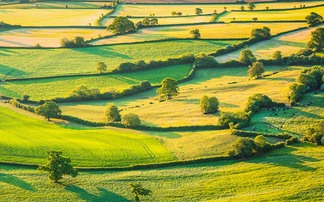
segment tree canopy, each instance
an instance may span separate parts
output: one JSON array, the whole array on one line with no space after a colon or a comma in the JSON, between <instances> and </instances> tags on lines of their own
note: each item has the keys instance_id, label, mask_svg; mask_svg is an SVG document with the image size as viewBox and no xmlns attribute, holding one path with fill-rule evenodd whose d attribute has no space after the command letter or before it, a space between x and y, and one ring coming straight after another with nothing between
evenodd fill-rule
<instances>
[{"instance_id":1,"label":"tree canopy","mask_svg":"<svg viewBox=\"0 0 324 202\"><path fill-rule=\"evenodd\" d=\"M171 78L166 78L162 81L161 86L157 91L157 93L160 97L160 99L171 99L173 95L174 96L175 96L179 94L179 87L177 85L177 81Z\"/></svg>"},{"instance_id":2,"label":"tree canopy","mask_svg":"<svg viewBox=\"0 0 324 202\"><path fill-rule=\"evenodd\" d=\"M316 30L311 33L311 38L307 45L307 47L313 49L318 52L323 51L324 45L324 28L317 28Z\"/></svg>"},{"instance_id":3,"label":"tree canopy","mask_svg":"<svg viewBox=\"0 0 324 202\"><path fill-rule=\"evenodd\" d=\"M312 12L305 18L307 22L307 24L311 27L313 27L322 23L323 17L320 15L314 12Z\"/></svg>"},{"instance_id":4,"label":"tree canopy","mask_svg":"<svg viewBox=\"0 0 324 202\"><path fill-rule=\"evenodd\" d=\"M43 116L49 120L51 119L49 118L54 118L60 115L62 111L60 110L58 105L53 101L47 101L42 105L40 106L35 109L36 114Z\"/></svg>"},{"instance_id":5,"label":"tree canopy","mask_svg":"<svg viewBox=\"0 0 324 202\"><path fill-rule=\"evenodd\" d=\"M103 73L103 72L107 71L107 65L103 62L97 62L96 65L96 69L99 73Z\"/></svg>"},{"instance_id":6,"label":"tree canopy","mask_svg":"<svg viewBox=\"0 0 324 202\"><path fill-rule=\"evenodd\" d=\"M202 37L201 36L199 29L194 29L190 31L190 33L194 39L198 39Z\"/></svg>"},{"instance_id":7,"label":"tree canopy","mask_svg":"<svg viewBox=\"0 0 324 202\"><path fill-rule=\"evenodd\" d=\"M119 113L118 107L112 103L108 103L105 111L105 116L107 120L107 121L112 122L120 121L121 119L121 117Z\"/></svg>"},{"instance_id":8,"label":"tree canopy","mask_svg":"<svg viewBox=\"0 0 324 202\"><path fill-rule=\"evenodd\" d=\"M128 19L127 17L123 17L119 16L114 19L113 23L108 26L107 29L111 31L116 34L124 34L135 30L135 26L133 22Z\"/></svg>"},{"instance_id":9,"label":"tree canopy","mask_svg":"<svg viewBox=\"0 0 324 202\"><path fill-rule=\"evenodd\" d=\"M262 62L256 61L258 62L253 62L251 66L250 64L248 71L248 74L250 78L256 77L257 78L261 78L263 73L265 72L264 67Z\"/></svg>"},{"instance_id":10,"label":"tree canopy","mask_svg":"<svg viewBox=\"0 0 324 202\"><path fill-rule=\"evenodd\" d=\"M201 111L205 114L212 114L218 111L219 103L218 99L215 97L209 97L205 95L200 99L200 105Z\"/></svg>"},{"instance_id":11,"label":"tree canopy","mask_svg":"<svg viewBox=\"0 0 324 202\"><path fill-rule=\"evenodd\" d=\"M242 50L240 53L239 61L247 65L251 65L252 63L256 61L256 58L250 50L246 48L247 49Z\"/></svg>"}]
</instances>

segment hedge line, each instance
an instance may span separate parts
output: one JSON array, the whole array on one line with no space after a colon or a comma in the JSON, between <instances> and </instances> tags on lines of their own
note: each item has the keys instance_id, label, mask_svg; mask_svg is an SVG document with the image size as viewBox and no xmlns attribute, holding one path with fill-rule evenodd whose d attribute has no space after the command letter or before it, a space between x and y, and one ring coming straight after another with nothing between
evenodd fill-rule
<instances>
[{"instance_id":1,"label":"hedge line","mask_svg":"<svg viewBox=\"0 0 324 202\"><path fill-rule=\"evenodd\" d=\"M267 9L263 9L247 10L243 10L245 11L239 10L233 10L231 11L238 12L257 12L272 11L284 11L297 10L306 9L318 7L324 6L324 4L318 4L320 5L316 5L304 7L289 8L275 9L270 9L270 7L267 11ZM306 3L303 1L299 2L302 3ZM259 4L256 4L256 8L258 5Z\"/></svg>"},{"instance_id":2,"label":"hedge line","mask_svg":"<svg viewBox=\"0 0 324 202\"><path fill-rule=\"evenodd\" d=\"M259 135L262 135L268 137L274 137L278 138L289 139L293 137L294 136L292 136L288 134L277 134L279 135L267 134L263 133L254 131L247 131L235 129L231 129L231 135L234 135L244 137L255 137Z\"/></svg>"}]
</instances>

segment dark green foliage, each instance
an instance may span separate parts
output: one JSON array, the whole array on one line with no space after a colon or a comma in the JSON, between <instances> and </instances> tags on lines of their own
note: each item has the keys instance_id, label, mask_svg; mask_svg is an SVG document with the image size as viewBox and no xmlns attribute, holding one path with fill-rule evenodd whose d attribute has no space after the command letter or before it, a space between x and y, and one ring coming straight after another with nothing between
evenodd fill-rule
<instances>
[{"instance_id":1,"label":"dark green foliage","mask_svg":"<svg viewBox=\"0 0 324 202\"><path fill-rule=\"evenodd\" d=\"M190 31L190 33L194 39L198 39L202 37L201 36L199 29L194 29Z\"/></svg>"},{"instance_id":2,"label":"dark green foliage","mask_svg":"<svg viewBox=\"0 0 324 202\"><path fill-rule=\"evenodd\" d=\"M299 56L303 55L304 56L309 56L314 52L310 49L306 48L307 49L302 49L298 51L297 55Z\"/></svg>"},{"instance_id":3,"label":"dark green foliage","mask_svg":"<svg viewBox=\"0 0 324 202\"><path fill-rule=\"evenodd\" d=\"M49 172L49 179L55 182L56 183L61 179L63 178L63 175L69 175L73 177L75 177L78 175L78 171L72 167L70 158L65 157L61 156L63 152L59 151L45 151L48 156L48 163L39 167L38 170Z\"/></svg>"},{"instance_id":4,"label":"dark green foliage","mask_svg":"<svg viewBox=\"0 0 324 202\"><path fill-rule=\"evenodd\" d=\"M254 3L253 2L249 2L248 5L249 10L252 10L250 11L254 10L255 6L256 7Z\"/></svg>"},{"instance_id":5,"label":"dark green foliage","mask_svg":"<svg viewBox=\"0 0 324 202\"><path fill-rule=\"evenodd\" d=\"M311 33L311 38L307 45L307 47L313 49L318 52L323 50L324 46L324 28L317 28L316 30Z\"/></svg>"},{"instance_id":6,"label":"dark green foliage","mask_svg":"<svg viewBox=\"0 0 324 202\"><path fill-rule=\"evenodd\" d=\"M291 105L294 105L301 100L306 92L306 86L304 84L300 83L293 83L293 84L289 86L289 91L288 98L289 100Z\"/></svg>"},{"instance_id":7,"label":"dark green foliage","mask_svg":"<svg viewBox=\"0 0 324 202\"><path fill-rule=\"evenodd\" d=\"M112 103L108 103L106 107L105 114L105 116L108 122L116 122L121 120L121 117L119 113L118 107Z\"/></svg>"},{"instance_id":8,"label":"dark green foliage","mask_svg":"<svg viewBox=\"0 0 324 202\"><path fill-rule=\"evenodd\" d=\"M219 103L218 99L215 97L209 97L205 95L206 96L203 96L200 100L200 105L201 111L205 114L212 114L218 111Z\"/></svg>"},{"instance_id":9,"label":"dark green foliage","mask_svg":"<svg viewBox=\"0 0 324 202\"><path fill-rule=\"evenodd\" d=\"M107 28L107 30L109 30L116 34L123 34L128 33L134 31L135 31L135 26L133 22L131 21L126 17L122 17L120 16L115 18L112 24L110 24Z\"/></svg>"},{"instance_id":10,"label":"dark green foliage","mask_svg":"<svg viewBox=\"0 0 324 202\"><path fill-rule=\"evenodd\" d=\"M98 89L90 89L83 85L73 90L69 97L73 100L93 100L98 98L100 94L100 90Z\"/></svg>"},{"instance_id":11,"label":"dark green foliage","mask_svg":"<svg viewBox=\"0 0 324 202\"><path fill-rule=\"evenodd\" d=\"M132 182L130 185L131 191L135 196L134 195L134 200L136 201L140 201L139 196L147 196L152 194L152 191L143 187L141 183L136 183L132 184Z\"/></svg>"},{"instance_id":12,"label":"dark green foliage","mask_svg":"<svg viewBox=\"0 0 324 202\"><path fill-rule=\"evenodd\" d=\"M214 68L219 67L219 63L215 60L215 58L211 56L207 56L203 54L204 55L201 55L197 57L196 58L195 63L194 61L194 66L198 69L210 68Z\"/></svg>"},{"instance_id":13,"label":"dark green foliage","mask_svg":"<svg viewBox=\"0 0 324 202\"><path fill-rule=\"evenodd\" d=\"M310 27L312 27L322 23L323 17L320 15L314 12L311 12L310 15L306 16L307 24L309 24Z\"/></svg>"},{"instance_id":14,"label":"dark green foliage","mask_svg":"<svg viewBox=\"0 0 324 202\"><path fill-rule=\"evenodd\" d=\"M254 62L256 62L256 58L250 50L246 48L247 49L245 49L240 52L240 56L238 60L244 64L246 65L250 65Z\"/></svg>"},{"instance_id":15,"label":"dark green foliage","mask_svg":"<svg viewBox=\"0 0 324 202\"><path fill-rule=\"evenodd\" d=\"M66 38L62 38L60 44L61 42L61 47L69 48L73 48L80 47L88 46L88 44L87 44L82 36L76 36L75 38L71 39Z\"/></svg>"},{"instance_id":16,"label":"dark green foliage","mask_svg":"<svg viewBox=\"0 0 324 202\"><path fill-rule=\"evenodd\" d=\"M25 102L27 102L29 100L30 96L28 95L23 95L22 97L22 101Z\"/></svg>"},{"instance_id":17,"label":"dark green foliage","mask_svg":"<svg viewBox=\"0 0 324 202\"><path fill-rule=\"evenodd\" d=\"M253 29L251 33L251 38L260 39L258 40L270 39L271 37L270 29L268 27L265 27L261 28Z\"/></svg>"},{"instance_id":18,"label":"dark green foliage","mask_svg":"<svg viewBox=\"0 0 324 202\"><path fill-rule=\"evenodd\" d=\"M324 122L322 121L315 125L315 124L310 127L306 132L303 137L303 140L306 141L312 142L318 145L323 145L324 143Z\"/></svg>"},{"instance_id":19,"label":"dark green foliage","mask_svg":"<svg viewBox=\"0 0 324 202\"><path fill-rule=\"evenodd\" d=\"M240 128L249 126L251 119L251 117L249 113L243 112L236 112L238 113L230 112L221 112L220 117L218 120L218 125L224 128L229 128L231 124L234 128Z\"/></svg>"},{"instance_id":20,"label":"dark green foliage","mask_svg":"<svg viewBox=\"0 0 324 202\"><path fill-rule=\"evenodd\" d=\"M285 143L287 145L291 145L297 143L299 143L299 139L296 137L291 137L291 138L286 140Z\"/></svg>"},{"instance_id":21,"label":"dark green foliage","mask_svg":"<svg viewBox=\"0 0 324 202\"><path fill-rule=\"evenodd\" d=\"M317 83L315 77L311 75L302 73L297 77L297 82L304 84L306 86L306 90L312 90L316 89L317 85Z\"/></svg>"},{"instance_id":22,"label":"dark green foliage","mask_svg":"<svg viewBox=\"0 0 324 202\"><path fill-rule=\"evenodd\" d=\"M58 105L53 101L47 101L42 105L40 106L35 109L35 113L40 115L43 116L49 120L51 119L49 118L54 118L59 116L60 114L61 116L61 110L60 110Z\"/></svg>"},{"instance_id":23,"label":"dark green foliage","mask_svg":"<svg viewBox=\"0 0 324 202\"><path fill-rule=\"evenodd\" d=\"M317 84L317 88L321 88L320 87L323 83L324 69L320 66L313 66L313 67L302 70L301 74L307 74L315 78Z\"/></svg>"},{"instance_id":24,"label":"dark green foliage","mask_svg":"<svg viewBox=\"0 0 324 202\"><path fill-rule=\"evenodd\" d=\"M256 145L253 139L246 137L240 137L233 143L232 148L233 149L229 151L229 156L237 158L246 158L250 157L254 155L256 149Z\"/></svg>"},{"instance_id":25,"label":"dark green foliage","mask_svg":"<svg viewBox=\"0 0 324 202\"><path fill-rule=\"evenodd\" d=\"M145 17L143 20L136 23L136 27L139 28L143 27L152 26L158 25L158 18L154 17Z\"/></svg>"},{"instance_id":26,"label":"dark green foliage","mask_svg":"<svg viewBox=\"0 0 324 202\"><path fill-rule=\"evenodd\" d=\"M179 87L177 85L177 81L171 78L166 78L162 81L161 86L157 91L157 93L160 97L160 99L171 99L173 95L174 96L175 96L179 94Z\"/></svg>"},{"instance_id":27,"label":"dark green foliage","mask_svg":"<svg viewBox=\"0 0 324 202\"><path fill-rule=\"evenodd\" d=\"M195 8L195 14L199 15L204 12L202 10L201 8L200 8Z\"/></svg>"},{"instance_id":28,"label":"dark green foliage","mask_svg":"<svg viewBox=\"0 0 324 202\"><path fill-rule=\"evenodd\" d=\"M305 56L303 55L299 56L296 54L292 54L291 56L287 58L287 60L286 64L289 65L315 65L324 64L324 58L319 56L317 56L313 54L309 56Z\"/></svg>"},{"instance_id":29,"label":"dark green foliage","mask_svg":"<svg viewBox=\"0 0 324 202\"><path fill-rule=\"evenodd\" d=\"M150 87L152 87L150 82L148 81L142 81L140 84L140 85L143 90L148 90L152 88Z\"/></svg>"},{"instance_id":30,"label":"dark green foliage","mask_svg":"<svg viewBox=\"0 0 324 202\"><path fill-rule=\"evenodd\" d=\"M267 95L259 94L255 94L251 96L250 96L248 100L248 102L245 108L246 113L247 112L252 112L250 113L254 114L260 110L260 109L264 108L268 108L278 105L272 101Z\"/></svg>"},{"instance_id":31,"label":"dark green foliage","mask_svg":"<svg viewBox=\"0 0 324 202\"><path fill-rule=\"evenodd\" d=\"M248 74L250 78L256 77L257 78L261 78L264 72L265 72L264 67L262 62L256 61L257 62L253 62L251 66L250 64L248 71Z\"/></svg>"},{"instance_id":32,"label":"dark green foliage","mask_svg":"<svg viewBox=\"0 0 324 202\"><path fill-rule=\"evenodd\" d=\"M10 101L9 99L9 104L10 104L16 107L30 112L35 113L35 108L31 106L23 104L22 104L16 99L11 99Z\"/></svg>"},{"instance_id":33,"label":"dark green foliage","mask_svg":"<svg viewBox=\"0 0 324 202\"><path fill-rule=\"evenodd\" d=\"M281 51L276 51L273 53L273 57L272 57L276 64L282 64L283 60Z\"/></svg>"},{"instance_id":34,"label":"dark green foliage","mask_svg":"<svg viewBox=\"0 0 324 202\"><path fill-rule=\"evenodd\" d=\"M97 62L96 65L96 69L99 73L103 73L103 72L107 71L107 65L103 62Z\"/></svg>"},{"instance_id":35,"label":"dark green foliage","mask_svg":"<svg viewBox=\"0 0 324 202\"><path fill-rule=\"evenodd\" d=\"M122 116L122 120L121 121L124 126L130 128L134 128L140 125L141 124L141 120L139 119L138 115L131 113L127 114L126 114Z\"/></svg>"}]
</instances>

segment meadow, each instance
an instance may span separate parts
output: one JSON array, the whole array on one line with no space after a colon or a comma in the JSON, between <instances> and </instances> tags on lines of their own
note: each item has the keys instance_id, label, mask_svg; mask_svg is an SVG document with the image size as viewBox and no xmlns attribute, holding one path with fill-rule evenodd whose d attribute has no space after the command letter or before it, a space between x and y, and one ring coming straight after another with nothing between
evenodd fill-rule
<instances>
[{"instance_id":1,"label":"meadow","mask_svg":"<svg viewBox=\"0 0 324 202\"><path fill-rule=\"evenodd\" d=\"M96 9L100 7L100 6L109 5L109 2L90 2L92 1L84 2L76 2L70 1L64 2L55 1L51 2L43 2L23 3L15 4L3 5L2 4L1 9L47 9L66 9L66 5L69 9Z\"/></svg>"},{"instance_id":2,"label":"meadow","mask_svg":"<svg viewBox=\"0 0 324 202\"><path fill-rule=\"evenodd\" d=\"M171 66L150 70L121 74L113 74L96 76L86 77L76 77L56 78L32 80L22 81L8 82L2 85L0 88L4 95L16 98L20 98L24 95L29 95L31 100L45 100L52 99L56 97L66 97L70 95L72 91L82 84L91 89L93 88L100 89L101 92L120 92L131 87L133 85L139 85L141 81L149 81L153 85L158 85L164 78L171 77L177 80L183 78L188 75L188 74L191 69L191 65L177 65L175 66Z\"/></svg>"},{"instance_id":3,"label":"meadow","mask_svg":"<svg viewBox=\"0 0 324 202\"><path fill-rule=\"evenodd\" d=\"M8 78L24 78L48 76L93 73L97 73L95 67L96 62L101 61L106 63L109 71L118 67L120 63L129 62L137 62L141 60L144 60L148 62L152 60L165 60L171 57L176 58L185 55L190 54L211 53L230 44L233 44L241 42L240 40L216 40L204 41L182 40L172 41L150 43L144 43L129 45L117 45L93 47L69 49L26 49L0 48L0 77L2 78L10 72L14 70Z\"/></svg>"},{"instance_id":4,"label":"meadow","mask_svg":"<svg viewBox=\"0 0 324 202\"><path fill-rule=\"evenodd\" d=\"M245 38L250 38L252 29L261 28L265 26L270 28L272 34L276 34L284 32L306 26L306 23L241 23L232 23L230 24L214 24L179 26L172 26L160 27L144 28L139 30L135 33L124 35L120 35L102 39L96 40L90 43L93 45L116 44L125 42L130 43L147 41L167 39L174 38L192 38L192 35L190 35L190 30L199 29L202 39L219 39L238 38L236 39ZM240 32L234 32L231 30L240 30Z\"/></svg>"},{"instance_id":5,"label":"meadow","mask_svg":"<svg viewBox=\"0 0 324 202\"><path fill-rule=\"evenodd\" d=\"M109 10L99 9L45 9L37 10L37 12L33 12L33 15L30 15L31 10L27 9L0 9L0 19L6 23L14 25L31 26L87 26L91 25L94 26L96 21L101 15L105 15L106 13L111 12Z\"/></svg>"},{"instance_id":6,"label":"meadow","mask_svg":"<svg viewBox=\"0 0 324 202\"><path fill-rule=\"evenodd\" d=\"M4 165L0 165L0 183L2 187L2 196L11 201L25 200L36 201L42 201L46 198L50 198L56 201L64 201L68 198L74 201L104 201L108 200L119 201L130 201L133 197L129 188L129 183L142 182L143 186L152 190L154 195L147 197L143 197L141 201L213 201L217 200L224 201L260 201L264 200L285 201L321 201L323 189L324 161L323 148L311 144L303 143L274 151L256 158L239 161L225 161L164 168L149 170L140 170L119 172L97 171L81 172L76 179L68 178L64 179L61 184L55 184L48 182L45 173L31 169Z\"/></svg>"}]
</instances>

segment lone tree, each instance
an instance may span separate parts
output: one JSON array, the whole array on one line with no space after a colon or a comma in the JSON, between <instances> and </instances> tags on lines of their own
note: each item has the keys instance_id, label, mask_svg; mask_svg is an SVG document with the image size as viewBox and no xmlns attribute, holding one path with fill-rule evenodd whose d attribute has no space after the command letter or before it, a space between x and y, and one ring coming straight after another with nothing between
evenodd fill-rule
<instances>
[{"instance_id":1,"label":"lone tree","mask_svg":"<svg viewBox=\"0 0 324 202\"><path fill-rule=\"evenodd\" d=\"M255 6L256 7L254 3L253 2L249 2L248 5L249 10L254 10Z\"/></svg>"},{"instance_id":2,"label":"lone tree","mask_svg":"<svg viewBox=\"0 0 324 202\"><path fill-rule=\"evenodd\" d=\"M167 100L172 98L172 96L175 96L179 94L179 87L177 85L177 81L171 78L166 78L162 81L161 85L162 85L157 91L157 93L160 97L160 99L167 99Z\"/></svg>"},{"instance_id":3,"label":"lone tree","mask_svg":"<svg viewBox=\"0 0 324 202\"><path fill-rule=\"evenodd\" d=\"M288 100L289 100L291 105L295 105L297 102L301 100L306 92L306 86L304 84L298 83L293 83L293 84L289 86Z\"/></svg>"},{"instance_id":4,"label":"lone tree","mask_svg":"<svg viewBox=\"0 0 324 202\"><path fill-rule=\"evenodd\" d=\"M314 12L311 12L310 15L306 16L306 18L305 18L310 27L312 27L318 25L322 23L323 17L320 15Z\"/></svg>"},{"instance_id":5,"label":"lone tree","mask_svg":"<svg viewBox=\"0 0 324 202\"><path fill-rule=\"evenodd\" d=\"M135 26L133 22L131 21L126 17L116 17L113 22L113 23L108 26L107 29L108 30L109 30L116 34L124 34L135 30Z\"/></svg>"},{"instance_id":6,"label":"lone tree","mask_svg":"<svg viewBox=\"0 0 324 202\"><path fill-rule=\"evenodd\" d=\"M35 109L36 114L43 116L48 119L49 122L50 120L50 118L54 118L60 115L61 115L61 110L60 110L58 105L53 101L47 101L42 105L40 106Z\"/></svg>"},{"instance_id":7,"label":"lone tree","mask_svg":"<svg viewBox=\"0 0 324 202\"><path fill-rule=\"evenodd\" d=\"M317 28L316 30L311 33L311 38L307 45L308 48L314 49L314 50L319 52L323 50L324 46L324 28Z\"/></svg>"},{"instance_id":8,"label":"lone tree","mask_svg":"<svg viewBox=\"0 0 324 202\"><path fill-rule=\"evenodd\" d=\"M178 12L177 14L178 16L182 16L182 12Z\"/></svg>"},{"instance_id":9,"label":"lone tree","mask_svg":"<svg viewBox=\"0 0 324 202\"><path fill-rule=\"evenodd\" d=\"M229 151L229 156L239 158L247 158L253 156L255 152L256 146L256 145L253 139L246 137L239 137L233 144L232 146L232 150Z\"/></svg>"},{"instance_id":10,"label":"lone tree","mask_svg":"<svg viewBox=\"0 0 324 202\"><path fill-rule=\"evenodd\" d=\"M103 62L97 62L96 65L96 69L99 73L103 73L103 72L107 71L107 65Z\"/></svg>"},{"instance_id":11,"label":"lone tree","mask_svg":"<svg viewBox=\"0 0 324 202\"><path fill-rule=\"evenodd\" d=\"M152 191L143 187L141 183L136 183L132 184L132 182L130 185L131 191L135 196L134 195L134 200L136 201L140 201L139 196L147 196L152 194Z\"/></svg>"},{"instance_id":12,"label":"lone tree","mask_svg":"<svg viewBox=\"0 0 324 202\"><path fill-rule=\"evenodd\" d=\"M195 10L195 14L199 15L204 12L202 10L201 8L196 8Z\"/></svg>"},{"instance_id":13,"label":"lone tree","mask_svg":"<svg viewBox=\"0 0 324 202\"><path fill-rule=\"evenodd\" d=\"M200 99L200 103L201 111L205 114L212 114L218 111L219 103L218 99L215 97L210 97L209 99L209 97L205 95Z\"/></svg>"},{"instance_id":14,"label":"lone tree","mask_svg":"<svg viewBox=\"0 0 324 202\"><path fill-rule=\"evenodd\" d=\"M281 51L275 51L273 54L272 59L273 57L273 59L276 63L277 64L281 64L283 62L282 53Z\"/></svg>"},{"instance_id":15,"label":"lone tree","mask_svg":"<svg viewBox=\"0 0 324 202\"><path fill-rule=\"evenodd\" d=\"M251 65L252 63L256 61L256 58L250 50L246 48L247 49L242 50L240 53L239 61L247 65Z\"/></svg>"},{"instance_id":16,"label":"lone tree","mask_svg":"<svg viewBox=\"0 0 324 202\"><path fill-rule=\"evenodd\" d=\"M73 177L75 177L78 175L78 171L70 164L71 162L70 158L61 156L63 152L59 151L45 151L48 156L48 163L40 166L38 170L49 172L48 178L56 183L61 179L63 178L63 175L69 175Z\"/></svg>"},{"instance_id":17,"label":"lone tree","mask_svg":"<svg viewBox=\"0 0 324 202\"><path fill-rule=\"evenodd\" d=\"M112 103L108 103L105 111L105 116L108 122L114 122L121 121L121 117L117 106Z\"/></svg>"},{"instance_id":18,"label":"lone tree","mask_svg":"<svg viewBox=\"0 0 324 202\"><path fill-rule=\"evenodd\" d=\"M248 74L250 78L256 77L257 78L261 78L263 73L265 72L264 67L262 62L257 61L257 62L252 63L252 65L250 65L248 70Z\"/></svg>"},{"instance_id":19,"label":"lone tree","mask_svg":"<svg viewBox=\"0 0 324 202\"><path fill-rule=\"evenodd\" d=\"M191 30L190 33L194 39L198 39L202 37L201 36L199 29L193 29L195 30Z\"/></svg>"},{"instance_id":20,"label":"lone tree","mask_svg":"<svg viewBox=\"0 0 324 202\"><path fill-rule=\"evenodd\" d=\"M131 113L127 114L126 114L122 116L121 123L126 127L130 127L130 128L139 126L141 123L141 121L139 117L138 116L138 115Z\"/></svg>"},{"instance_id":21,"label":"lone tree","mask_svg":"<svg viewBox=\"0 0 324 202\"><path fill-rule=\"evenodd\" d=\"M262 39L260 40L265 39L270 39L271 37L270 29L268 27L265 27L261 28L253 29L251 33L251 38Z\"/></svg>"}]
</instances>

